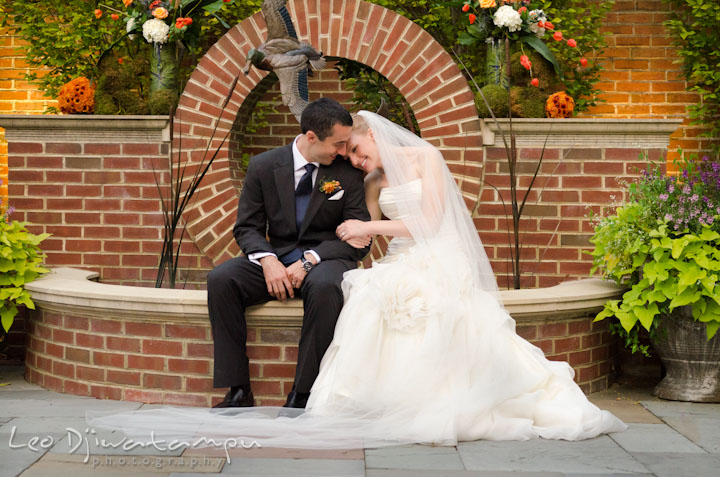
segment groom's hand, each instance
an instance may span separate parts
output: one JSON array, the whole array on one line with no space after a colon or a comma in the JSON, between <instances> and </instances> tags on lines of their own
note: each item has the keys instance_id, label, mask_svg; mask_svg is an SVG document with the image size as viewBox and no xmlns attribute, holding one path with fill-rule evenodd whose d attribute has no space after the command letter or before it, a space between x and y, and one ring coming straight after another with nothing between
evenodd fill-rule
<instances>
[{"instance_id":1,"label":"groom's hand","mask_svg":"<svg viewBox=\"0 0 720 477\"><path fill-rule=\"evenodd\" d=\"M260 259L267 287L268 293L272 296L281 301L285 301L287 297L294 298L294 293L287 270L277 257L270 255Z\"/></svg>"},{"instance_id":2,"label":"groom's hand","mask_svg":"<svg viewBox=\"0 0 720 477\"><path fill-rule=\"evenodd\" d=\"M302 265L302 261L298 260L289 266L286 270L288 276L291 284L295 289L299 289L301 286L307 273L304 269ZM315 259L309 259L314 265Z\"/></svg>"}]
</instances>

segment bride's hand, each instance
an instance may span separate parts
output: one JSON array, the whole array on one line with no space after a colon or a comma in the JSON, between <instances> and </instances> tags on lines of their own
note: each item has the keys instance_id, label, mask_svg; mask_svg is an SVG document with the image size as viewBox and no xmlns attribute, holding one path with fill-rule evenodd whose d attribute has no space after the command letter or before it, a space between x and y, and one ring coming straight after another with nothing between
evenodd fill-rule
<instances>
[{"instance_id":1,"label":"bride's hand","mask_svg":"<svg viewBox=\"0 0 720 477\"><path fill-rule=\"evenodd\" d=\"M370 235L366 230L366 222L358 220L352 219L345 221L337 227L336 234L340 239L346 242L355 238L368 236Z\"/></svg>"},{"instance_id":2,"label":"bride's hand","mask_svg":"<svg viewBox=\"0 0 720 477\"><path fill-rule=\"evenodd\" d=\"M361 249L367 247L371 242L371 237L369 235L365 236L357 237L347 240L346 243L357 249Z\"/></svg>"}]
</instances>

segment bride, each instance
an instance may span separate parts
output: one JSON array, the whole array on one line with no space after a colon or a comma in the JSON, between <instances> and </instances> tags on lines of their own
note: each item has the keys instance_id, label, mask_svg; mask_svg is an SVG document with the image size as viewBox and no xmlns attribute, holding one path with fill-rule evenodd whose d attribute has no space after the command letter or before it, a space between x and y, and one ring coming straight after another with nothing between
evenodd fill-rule
<instances>
[{"instance_id":1,"label":"bride","mask_svg":"<svg viewBox=\"0 0 720 477\"><path fill-rule=\"evenodd\" d=\"M333 340L323 359L305 411L283 408L197 409L177 408L91 416L87 420L94 427L121 429L132 436L151 431L166 438L227 437L259 440L260 445L351 448L411 443L450 445L469 440L523 440L533 438L580 440L627 428L618 418L590 403L573 380L574 372L567 363L547 360L541 350L515 334L515 322L502 306L494 275L463 199L438 149L408 131L369 111L357 113L347 151L352 165L366 171L366 199L372 221L346 221L337 228L338 237L346 242L369 235L393 236L385 256L369 269L350 270L343 277L345 303L336 326Z\"/></svg>"}]
</instances>

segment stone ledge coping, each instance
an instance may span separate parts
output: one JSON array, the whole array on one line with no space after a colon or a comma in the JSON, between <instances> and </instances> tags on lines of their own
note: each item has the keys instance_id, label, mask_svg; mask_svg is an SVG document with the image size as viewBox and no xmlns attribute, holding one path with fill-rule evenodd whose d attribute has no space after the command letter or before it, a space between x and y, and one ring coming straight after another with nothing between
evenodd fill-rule
<instances>
[{"instance_id":1,"label":"stone ledge coping","mask_svg":"<svg viewBox=\"0 0 720 477\"><path fill-rule=\"evenodd\" d=\"M682 118L672 119L575 118L554 119L542 118L513 118L512 125L518 146L531 146L542 147L547 138L547 148L570 147L578 149L602 147L615 147L665 149L669 143L670 136L683 122ZM505 147L497 125L493 119L480 119L480 123L484 146L495 147ZM504 133L509 131L509 120L505 118L498 118L498 122Z\"/></svg>"},{"instance_id":2,"label":"stone ledge coping","mask_svg":"<svg viewBox=\"0 0 720 477\"><path fill-rule=\"evenodd\" d=\"M169 141L169 115L0 115L0 126L6 129L6 137L7 141L28 142L65 142L69 141L92 142L101 142L111 140L114 144L118 138L118 134L122 135L123 140L132 139L142 139L148 141ZM52 139L48 139L50 133Z\"/></svg>"},{"instance_id":3,"label":"stone ledge coping","mask_svg":"<svg viewBox=\"0 0 720 477\"><path fill-rule=\"evenodd\" d=\"M148 321L160 321L175 320L182 322L208 322L206 290L185 290L163 289L106 284L92 281L98 277L98 273L60 266L44 277L25 286L36 305L51 311L64 312L68 311ZM549 322L555 318L580 317L599 310L607 300L620 296L624 289L610 282L594 278L567 282L550 288L501 291L501 296L506 309L517 320L525 324ZM262 305L250 307L247 312L248 324L252 326L269 327L301 327L303 310L301 299L284 302L272 301Z\"/></svg>"}]
</instances>

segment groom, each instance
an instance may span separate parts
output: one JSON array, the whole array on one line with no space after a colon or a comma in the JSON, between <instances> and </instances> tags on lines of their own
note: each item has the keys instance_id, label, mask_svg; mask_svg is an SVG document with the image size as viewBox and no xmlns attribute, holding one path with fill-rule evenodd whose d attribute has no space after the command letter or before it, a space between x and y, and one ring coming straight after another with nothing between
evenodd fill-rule
<instances>
[{"instance_id":1,"label":"groom","mask_svg":"<svg viewBox=\"0 0 720 477\"><path fill-rule=\"evenodd\" d=\"M247 330L245 311L248 307L276 299L283 301L298 295L303 299L304 312L295 379L285 407L304 408L312 385L318 373L321 360L332 339L336 322L343 303L341 284L343 273L356 267L357 261L369 252L369 238L361 239L365 248L356 248L336 238L335 229L346 219L366 220L370 219L365 203L362 173L337 156L345 155L352 124L352 116L337 102L326 97L310 103L301 115L301 134L291 144L255 156L250 161L238 206L237 220L233 230L234 237L245 255L228 260L211 271L208 276L208 306L214 341L214 387L231 387L223 401L214 407L249 407L255 405L250 385L249 364L246 350Z\"/></svg>"}]
</instances>

